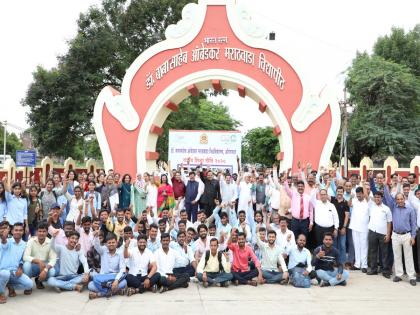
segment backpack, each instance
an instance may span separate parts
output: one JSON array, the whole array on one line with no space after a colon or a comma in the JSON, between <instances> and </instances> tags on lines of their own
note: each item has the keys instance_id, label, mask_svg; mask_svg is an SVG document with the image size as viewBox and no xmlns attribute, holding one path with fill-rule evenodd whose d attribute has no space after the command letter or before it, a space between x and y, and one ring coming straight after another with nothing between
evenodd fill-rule
<instances>
[{"instance_id":1,"label":"backpack","mask_svg":"<svg viewBox=\"0 0 420 315\"><path fill-rule=\"evenodd\" d=\"M224 269L222 263L222 252L220 251L218 251L217 256L219 264L219 271L220 273L224 272ZM207 250L205 254L205 261L204 268L205 268L210 257L210 250Z\"/></svg>"}]
</instances>

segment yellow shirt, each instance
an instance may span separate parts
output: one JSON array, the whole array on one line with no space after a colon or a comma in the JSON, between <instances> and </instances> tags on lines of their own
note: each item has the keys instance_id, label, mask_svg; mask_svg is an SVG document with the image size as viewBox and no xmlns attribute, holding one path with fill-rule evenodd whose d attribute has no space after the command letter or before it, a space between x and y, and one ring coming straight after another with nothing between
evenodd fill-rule
<instances>
[{"instance_id":1,"label":"yellow shirt","mask_svg":"<svg viewBox=\"0 0 420 315\"><path fill-rule=\"evenodd\" d=\"M219 262L217 253L214 257L210 252L210 254L209 258L206 265L205 267L205 258L206 254L204 253L201 258L199 263L197 267L197 273L210 272L219 272ZM230 273L231 269L231 265L229 261L227 263L225 255L222 254L222 265L224 269L224 272L229 273Z\"/></svg>"},{"instance_id":2,"label":"yellow shirt","mask_svg":"<svg viewBox=\"0 0 420 315\"><path fill-rule=\"evenodd\" d=\"M55 252L51 247L51 240L47 237L43 243L44 244L40 244L37 237L33 237L28 241L23 257L24 261L32 262L33 259L39 259L51 266L54 267L56 263L57 256Z\"/></svg>"}]
</instances>

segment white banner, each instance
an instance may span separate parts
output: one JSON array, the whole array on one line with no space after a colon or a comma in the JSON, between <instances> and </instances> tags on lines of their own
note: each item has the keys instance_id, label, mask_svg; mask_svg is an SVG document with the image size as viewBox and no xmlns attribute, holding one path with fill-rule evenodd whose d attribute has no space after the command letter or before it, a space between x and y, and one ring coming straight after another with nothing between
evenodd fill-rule
<instances>
[{"instance_id":1,"label":"white banner","mask_svg":"<svg viewBox=\"0 0 420 315\"><path fill-rule=\"evenodd\" d=\"M205 167L209 167L214 170L223 170L228 169L231 174L238 172L237 167L237 157L241 158L241 135L240 131L218 131L196 130L169 130L168 159L171 163L172 168L178 168L183 163L186 167L188 159L190 159L190 166L195 167L201 164Z\"/></svg>"}]
</instances>

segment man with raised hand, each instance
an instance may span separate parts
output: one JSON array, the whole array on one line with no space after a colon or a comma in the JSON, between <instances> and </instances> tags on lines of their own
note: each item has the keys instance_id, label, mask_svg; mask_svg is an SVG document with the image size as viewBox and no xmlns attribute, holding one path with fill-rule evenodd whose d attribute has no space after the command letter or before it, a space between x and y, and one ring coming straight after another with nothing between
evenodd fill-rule
<instances>
[{"instance_id":1,"label":"man with raised hand","mask_svg":"<svg viewBox=\"0 0 420 315\"><path fill-rule=\"evenodd\" d=\"M229 261L229 255L225 252L218 251L218 246L219 246L217 238L212 238L210 241L210 250L207 250L201 258L199 263L197 267L197 277L200 282L202 282L204 287L207 287L219 283L221 287L229 287L229 281L233 279L231 272L231 265Z\"/></svg>"},{"instance_id":2,"label":"man with raised hand","mask_svg":"<svg viewBox=\"0 0 420 315\"><path fill-rule=\"evenodd\" d=\"M131 243L126 242L124 246L124 257L128 259L128 264L129 272L127 276L127 280L128 290L127 295L130 296L136 293L143 293L149 289L155 293L157 290L157 284L160 278L160 275L157 271L156 259L151 250L147 249L147 237L144 235L139 235L137 239L137 247L129 249Z\"/></svg>"},{"instance_id":3,"label":"man with raised hand","mask_svg":"<svg viewBox=\"0 0 420 315\"><path fill-rule=\"evenodd\" d=\"M89 279L89 269L86 258L81 251L75 250L80 237L78 232L73 231L68 233L68 240L67 245L60 245L55 243L55 237L58 232L54 235L51 241L51 248L56 252L60 262L60 266L58 275L54 277L50 277L47 282L49 286L54 287L59 294L63 290L82 292L84 285L88 283ZM82 264L84 272L85 273L80 275L77 273L80 263Z\"/></svg>"},{"instance_id":4,"label":"man with raised hand","mask_svg":"<svg viewBox=\"0 0 420 315\"><path fill-rule=\"evenodd\" d=\"M318 278L321 279L321 287L329 286L342 285L346 285L346 281L349 277L349 273L343 269L343 263L340 259L338 250L333 246L333 234L327 231L324 235L323 244L315 249L314 252L313 264ZM335 266L339 266L336 269Z\"/></svg>"},{"instance_id":5,"label":"man with raised hand","mask_svg":"<svg viewBox=\"0 0 420 315\"><path fill-rule=\"evenodd\" d=\"M258 277L259 282L263 284L263 281L260 263L252 249L249 245L246 245L246 237L244 233L238 233L238 242L233 244L232 239L232 233L228 241L228 248L232 251L233 255L233 261L232 272L234 279L234 285L242 284L246 284L254 286L257 286L257 281L253 280L253 278ZM251 259L255 266L255 269L250 269L248 261Z\"/></svg>"},{"instance_id":6,"label":"man with raised hand","mask_svg":"<svg viewBox=\"0 0 420 315\"><path fill-rule=\"evenodd\" d=\"M89 299L114 295L118 294L123 295L126 286L125 273L126 268L123 254L121 251L117 251L117 243L118 243L116 235L109 233L106 238L106 246L100 244L99 235L99 230L94 232L94 241L93 245L95 249L99 254L101 258L101 265L100 274L93 276L92 281L89 282L88 286L89 292Z\"/></svg>"},{"instance_id":7,"label":"man with raised hand","mask_svg":"<svg viewBox=\"0 0 420 315\"><path fill-rule=\"evenodd\" d=\"M9 225L8 221L3 221L0 225L0 234L1 238L0 253L0 304L6 303L6 298L4 293L7 284L9 291L9 297L15 297L16 295L15 289L23 289L25 295L31 294L33 285L32 280L27 275L23 273L23 261L22 259L26 244L22 239L24 232L23 223L17 222L13 225L12 232L12 238L8 239Z\"/></svg>"},{"instance_id":8,"label":"man with raised hand","mask_svg":"<svg viewBox=\"0 0 420 315\"><path fill-rule=\"evenodd\" d=\"M257 246L259 247L262 257L261 261L261 265L262 275L265 283L287 283L288 277L288 270L285 261L283 257L281 248L276 244L276 232L271 229L268 233L268 243L263 242L258 233L257 238ZM281 272L278 268L279 264L281 267Z\"/></svg>"},{"instance_id":9,"label":"man with raised hand","mask_svg":"<svg viewBox=\"0 0 420 315\"><path fill-rule=\"evenodd\" d=\"M36 237L31 238L28 242L23 257L24 262L23 267L24 273L29 277L35 277L35 281L37 289L44 289L44 286L42 282L55 275L55 266L57 258L57 255L51 247L51 240L47 238L48 230L48 224L40 222L38 225L37 230Z\"/></svg>"}]
</instances>

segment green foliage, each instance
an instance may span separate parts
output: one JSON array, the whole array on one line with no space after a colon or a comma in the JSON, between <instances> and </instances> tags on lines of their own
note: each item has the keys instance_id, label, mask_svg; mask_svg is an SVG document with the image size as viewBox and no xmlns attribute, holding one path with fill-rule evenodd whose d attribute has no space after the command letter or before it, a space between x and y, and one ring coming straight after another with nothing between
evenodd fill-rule
<instances>
[{"instance_id":1,"label":"green foliage","mask_svg":"<svg viewBox=\"0 0 420 315\"><path fill-rule=\"evenodd\" d=\"M366 53L358 53L348 71L346 86L350 94L350 100L355 106L355 111L350 115L348 145L348 152L351 162L357 164L364 155L370 156L375 160L383 160L389 155L394 155L401 163L406 163L419 153L420 136L420 24L406 34L402 28L393 28L390 34L377 39L371 56ZM339 152L339 142L337 142L334 152Z\"/></svg>"},{"instance_id":2,"label":"green foliage","mask_svg":"<svg viewBox=\"0 0 420 315\"><path fill-rule=\"evenodd\" d=\"M420 76L420 24L417 24L414 29L406 33L405 33L403 28L392 28L390 36L387 35L378 39L374 46L374 54L382 57L387 60L392 61L399 64L406 65L416 76Z\"/></svg>"},{"instance_id":3,"label":"green foliage","mask_svg":"<svg viewBox=\"0 0 420 315\"><path fill-rule=\"evenodd\" d=\"M168 155L168 135L169 129L200 130L235 130L240 124L240 122L231 118L227 107L220 104L214 104L206 99L204 95L200 95L200 97L191 97L183 101L179 106L179 110L169 115L163 126L164 134L158 139L157 146L157 151L160 155L160 160L167 161Z\"/></svg>"},{"instance_id":4,"label":"green foliage","mask_svg":"<svg viewBox=\"0 0 420 315\"><path fill-rule=\"evenodd\" d=\"M164 31L168 25L178 22L181 18L181 10L191 0L104 0L100 7L92 7L85 13L80 15L78 22L78 33L69 43L68 53L59 57L58 67L48 70L38 66L33 75L33 81L22 104L29 107L28 121L31 127L35 145L42 154L65 157L70 156L79 160L83 155L83 137L93 133L91 122L95 100L98 93L105 85L112 85L119 89L126 70L139 54L154 44L164 39Z\"/></svg>"},{"instance_id":5,"label":"green foliage","mask_svg":"<svg viewBox=\"0 0 420 315\"><path fill-rule=\"evenodd\" d=\"M357 106L352 115L349 126L349 150L352 162L358 162L363 155L367 155L377 159L382 159L389 155L394 155L400 160L405 161L417 154L420 143L420 112L419 108L420 100L420 83L418 78L405 66L388 61L378 56L369 56L365 54L358 54L348 74L346 85L351 96L351 102Z\"/></svg>"},{"instance_id":6,"label":"green foliage","mask_svg":"<svg viewBox=\"0 0 420 315\"><path fill-rule=\"evenodd\" d=\"M6 155L10 155L15 161L16 157L16 150L21 150L23 149L23 145L21 141L15 133L11 133L7 132L6 135ZM0 156L4 155L3 154L4 142L4 130L3 126L0 126Z\"/></svg>"},{"instance_id":7,"label":"green foliage","mask_svg":"<svg viewBox=\"0 0 420 315\"><path fill-rule=\"evenodd\" d=\"M280 149L278 139L273 135L273 131L272 127L260 127L249 130L243 138L242 143L242 163L258 163L263 165L267 167L272 165L276 160L276 156Z\"/></svg>"}]
</instances>

